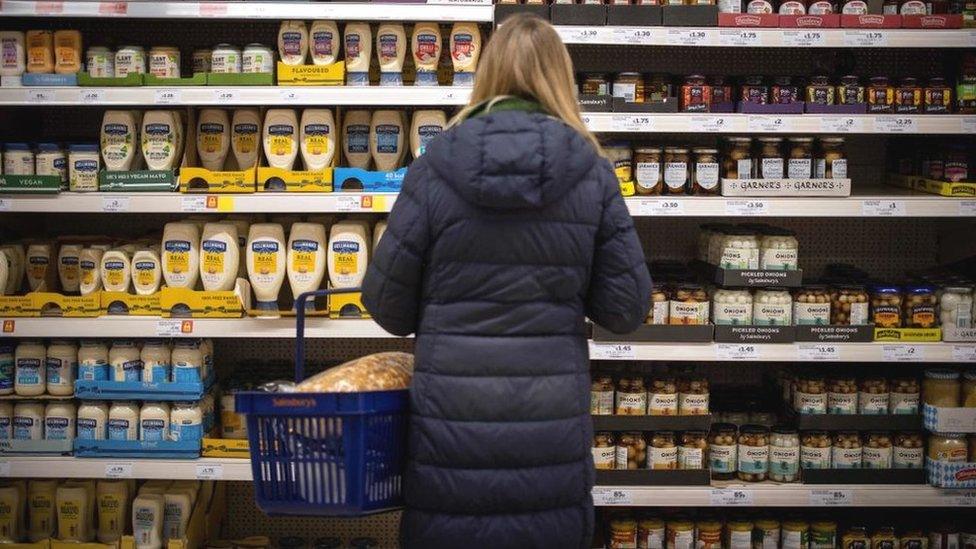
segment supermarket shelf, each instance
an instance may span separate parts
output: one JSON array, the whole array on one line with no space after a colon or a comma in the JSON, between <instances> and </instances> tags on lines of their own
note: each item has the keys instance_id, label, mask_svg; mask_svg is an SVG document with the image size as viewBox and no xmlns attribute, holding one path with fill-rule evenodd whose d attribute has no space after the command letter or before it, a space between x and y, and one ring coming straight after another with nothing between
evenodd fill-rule
<instances>
[{"instance_id":1,"label":"supermarket shelf","mask_svg":"<svg viewBox=\"0 0 976 549\"><path fill-rule=\"evenodd\" d=\"M12 87L0 88L0 106L78 105L99 106L124 105L214 105L226 106L245 105L369 105L441 106L466 104L471 92L471 87L440 86L436 87L382 87L378 86L360 87L333 86L319 87L257 86L222 87L212 86L160 87L142 86L94 88L72 87Z\"/></svg>"},{"instance_id":2,"label":"supermarket shelf","mask_svg":"<svg viewBox=\"0 0 976 549\"><path fill-rule=\"evenodd\" d=\"M804 47L825 48L829 47L958 48L976 46L976 30L970 29L949 30L889 29L731 28L703 27L694 28L605 26L557 26L557 31L565 44L569 44L724 47Z\"/></svg>"},{"instance_id":3,"label":"supermarket shelf","mask_svg":"<svg viewBox=\"0 0 976 549\"><path fill-rule=\"evenodd\" d=\"M285 17L299 19L434 21L466 21L491 22L493 17L492 3L476 0L467 0L420 3L352 3L293 1L259 2L224 1L205 2L193 1L54 1L4 0L0 9L0 16L79 17L182 19L208 18L231 19L270 19L279 20Z\"/></svg>"},{"instance_id":4,"label":"supermarket shelf","mask_svg":"<svg viewBox=\"0 0 976 549\"><path fill-rule=\"evenodd\" d=\"M110 212L119 213L286 213L390 212L397 193L378 194L368 193L264 193L225 195L208 195L159 192L133 193L110 192L104 193L65 192L55 195L0 195L0 211L17 212L86 213Z\"/></svg>"},{"instance_id":5,"label":"supermarket shelf","mask_svg":"<svg viewBox=\"0 0 976 549\"><path fill-rule=\"evenodd\" d=\"M976 116L958 115L826 115L812 114L790 115L720 114L701 114L685 113L671 114L649 113L609 113L583 112L582 116L589 129L595 132L644 133L739 133L758 134L781 133L836 134L976 134Z\"/></svg>"},{"instance_id":6,"label":"supermarket shelf","mask_svg":"<svg viewBox=\"0 0 976 549\"><path fill-rule=\"evenodd\" d=\"M0 477L33 478L108 478L169 479L251 480L252 476L250 459L204 458L193 460L165 459L114 459L61 457L11 456L0 458Z\"/></svg>"},{"instance_id":7,"label":"supermarket shelf","mask_svg":"<svg viewBox=\"0 0 976 549\"><path fill-rule=\"evenodd\" d=\"M921 363L942 362L971 362L976 354L976 344L930 343L845 343L827 345L808 343L770 344L672 343L611 343L589 341L590 357L594 360L695 361L801 362L917 362Z\"/></svg>"},{"instance_id":8,"label":"supermarket shelf","mask_svg":"<svg viewBox=\"0 0 976 549\"><path fill-rule=\"evenodd\" d=\"M100 317L96 318L27 318L3 319L5 332L0 337L48 337L55 334L64 337L156 337L167 336L175 333L183 337L234 338L294 338L296 333L294 318L267 319L253 318L231 319L163 319L155 317ZM305 336L309 338L331 339L336 338L387 338L394 337L370 320L343 319L338 320L317 317L306 319Z\"/></svg>"}]
</instances>

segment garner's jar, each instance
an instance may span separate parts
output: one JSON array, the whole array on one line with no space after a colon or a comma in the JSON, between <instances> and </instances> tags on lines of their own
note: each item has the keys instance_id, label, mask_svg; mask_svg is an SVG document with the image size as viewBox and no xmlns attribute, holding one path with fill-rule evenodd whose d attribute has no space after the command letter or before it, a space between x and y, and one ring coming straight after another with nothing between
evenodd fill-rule
<instances>
[{"instance_id":1,"label":"garner's jar","mask_svg":"<svg viewBox=\"0 0 976 549\"><path fill-rule=\"evenodd\" d=\"M695 148L692 150L694 157L694 161L692 194L697 195L718 195L720 190L719 183L719 171L718 150L710 148Z\"/></svg>"},{"instance_id":2,"label":"garner's jar","mask_svg":"<svg viewBox=\"0 0 976 549\"><path fill-rule=\"evenodd\" d=\"M846 179L848 176L848 162L843 149L844 143L844 137L826 137L820 139L820 145L821 149L814 166L814 177L821 179Z\"/></svg>"},{"instance_id":3,"label":"garner's jar","mask_svg":"<svg viewBox=\"0 0 976 549\"><path fill-rule=\"evenodd\" d=\"M723 165L724 177L731 179L750 179L753 175L753 164L751 148L752 138L742 137L732 137L727 139L727 150L724 156Z\"/></svg>"},{"instance_id":4,"label":"garner's jar","mask_svg":"<svg viewBox=\"0 0 976 549\"><path fill-rule=\"evenodd\" d=\"M636 187L636 194L641 195L661 195L664 183L663 176L663 150L659 147L640 147L635 149L634 156L634 172Z\"/></svg>"},{"instance_id":5,"label":"garner's jar","mask_svg":"<svg viewBox=\"0 0 976 549\"><path fill-rule=\"evenodd\" d=\"M612 379L609 375L602 375L594 377L591 383L591 415L612 415L614 411L614 387Z\"/></svg>"},{"instance_id":6,"label":"garner's jar","mask_svg":"<svg viewBox=\"0 0 976 549\"><path fill-rule=\"evenodd\" d=\"M665 194L685 194L688 188L689 172L689 153L687 148L667 147L664 152L664 168L663 173Z\"/></svg>"},{"instance_id":7,"label":"garner's jar","mask_svg":"<svg viewBox=\"0 0 976 549\"><path fill-rule=\"evenodd\" d=\"M789 139L790 151L787 170L787 177L790 179L802 179L811 178L813 171L813 138L807 137L797 137Z\"/></svg>"},{"instance_id":8,"label":"garner's jar","mask_svg":"<svg viewBox=\"0 0 976 549\"><path fill-rule=\"evenodd\" d=\"M760 145L759 157L756 162L757 172L757 177L761 179L781 179L785 176L784 159L781 150L783 139L778 137L764 137L759 139Z\"/></svg>"}]
</instances>

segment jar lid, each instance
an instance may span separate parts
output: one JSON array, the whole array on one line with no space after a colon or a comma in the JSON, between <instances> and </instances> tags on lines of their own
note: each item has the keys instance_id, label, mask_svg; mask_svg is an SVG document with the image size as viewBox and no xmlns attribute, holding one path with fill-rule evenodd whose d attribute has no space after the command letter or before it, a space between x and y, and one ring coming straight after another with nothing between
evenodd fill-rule
<instances>
[{"instance_id":1,"label":"jar lid","mask_svg":"<svg viewBox=\"0 0 976 549\"><path fill-rule=\"evenodd\" d=\"M937 86L941 87L945 87L946 83L946 79L942 77L933 77L929 79L928 84L929 87L933 87Z\"/></svg>"},{"instance_id":2,"label":"jar lid","mask_svg":"<svg viewBox=\"0 0 976 549\"><path fill-rule=\"evenodd\" d=\"M774 80L775 84L780 85L791 85L793 80L791 76L777 76Z\"/></svg>"},{"instance_id":3,"label":"jar lid","mask_svg":"<svg viewBox=\"0 0 976 549\"><path fill-rule=\"evenodd\" d=\"M341 538L336 537L326 537L322 538L319 538L314 541L314 549L340 549L342 544Z\"/></svg>"},{"instance_id":4,"label":"jar lid","mask_svg":"<svg viewBox=\"0 0 976 549\"><path fill-rule=\"evenodd\" d=\"M879 284L872 287L872 292L877 293L900 293L901 289L900 287L892 285Z\"/></svg>"},{"instance_id":5,"label":"jar lid","mask_svg":"<svg viewBox=\"0 0 976 549\"><path fill-rule=\"evenodd\" d=\"M829 84L829 77L822 75L818 75L811 77L810 82L812 84ZM844 78L849 78L848 76ZM856 76L852 78L856 78Z\"/></svg>"},{"instance_id":6,"label":"jar lid","mask_svg":"<svg viewBox=\"0 0 976 549\"><path fill-rule=\"evenodd\" d=\"M946 369L927 369L924 373L925 377L930 379L951 380L959 380L960 375L957 371Z\"/></svg>"},{"instance_id":7,"label":"jar lid","mask_svg":"<svg viewBox=\"0 0 976 549\"><path fill-rule=\"evenodd\" d=\"M936 436L944 438L965 438L966 435L964 433L948 432L932 432L933 436Z\"/></svg>"},{"instance_id":8,"label":"jar lid","mask_svg":"<svg viewBox=\"0 0 976 549\"><path fill-rule=\"evenodd\" d=\"M765 292L788 293L790 289L789 288L779 287L765 287L758 290L764 292Z\"/></svg>"},{"instance_id":9,"label":"jar lid","mask_svg":"<svg viewBox=\"0 0 976 549\"><path fill-rule=\"evenodd\" d=\"M935 290L934 287L925 285L915 285L906 287L906 292L910 294L916 295L923 294L929 294L934 293Z\"/></svg>"},{"instance_id":10,"label":"jar lid","mask_svg":"<svg viewBox=\"0 0 976 549\"><path fill-rule=\"evenodd\" d=\"M901 79L900 84L903 86L916 86L918 82L917 78L911 77L905 77Z\"/></svg>"},{"instance_id":11,"label":"jar lid","mask_svg":"<svg viewBox=\"0 0 976 549\"><path fill-rule=\"evenodd\" d=\"M758 139L760 142L769 143L781 143L783 140L783 138L777 137L762 137Z\"/></svg>"},{"instance_id":12,"label":"jar lid","mask_svg":"<svg viewBox=\"0 0 976 549\"><path fill-rule=\"evenodd\" d=\"M865 290L865 286L863 284L851 283L844 283L839 286L839 288L844 291L852 291L861 292Z\"/></svg>"},{"instance_id":13,"label":"jar lid","mask_svg":"<svg viewBox=\"0 0 976 549\"><path fill-rule=\"evenodd\" d=\"M725 140L729 142L740 143L751 143L752 139L753 138L747 137L743 137L738 136L734 137L730 137Z\"/></svg>"},{"instance_id":14,"label":"jar lid","mask_svg":"<svg viewBox=\"0 0 976 549\"><path fill-rule=\"evenodd\" d=\"M30 147L27 143L17 142L5 143L5 151L30 151Z\"/></svg>"},{"instance_id":15,"label":"jar lid","mask_svg":"<svg viewBox=\"0 0 976 549\"><path fill-rule=\"evenodd\" d=\"M663 150L661 147L639 147L635 148L635 152L641 154L661 154Z\"/></svg>"},{"instance_id":16,"label":"jar lid","mask_svg":"<svg viewBox=\"0 0 976 549\"><path fill-rule=\"evenodd\" d=\"M668 152L676 154L685 154L689 153L687 148L675 147L666 147L664 152Z\"/></svg>"},{"instance_id":17,"label":"jar lid","mask_svg":"<svg viewBox=\"0 0 976 549\"><path fill-rule=\"evenodd\" d=\"M772 428L771 432L775 434L788 435L796 435L798 431L794 428L790 426L786 425L777 425Z\"/></svg>"},{"instance_id":18,"label":"jar lid","mask_svg":"<svg viewBox=\"0 0 976 549\"><path fill-rule=\"evenodd\" d=\"M888 77L882 76L876 76L870 78L870 82L873 84L888 84L889 80Z\"/></svg>"},{"instance_id":19,"label":"jar lid","mask_svg":"<svg viewBox=\"0 0 976 549\"><path fill-rule=\"evenodd\" d=\"M970 287L966 286L947 286L944 288L944 292L961 293L970 293L974 290Z\"/></svg>"},{"instance_id":20,"label":"jar lid","mask_svg":"<svg viewBox=\"0 0 976 549\"><path fill-rule=\"evenodd\" d=\"M214 49L237 49L237 47L231 44L227 43L221 43L216 45Z\"/></svg>"},{"instance_id":21,"label":"jar lid","mask_svg":"<svg viewBox=\"0 0 976 549\"><path fill-rule=\"evenodd\" d=\"M108 50L110 49L105 46L101 45L92 45L87 48L87 51L110 51Z\"/></svg>"},{"instance_id":22,"label":"jar lid","mask_svg":"<svg viewBox=\"0 0 976 549\"><path fill-rule=\"evenodd\" d=\"M810 137L792 137L788 139L790 142L807 143L812 143L814 138Z\"/></svg>"},{"instance_id":23,"label":"jar lid","mask_svg":"<svg viewBox=\"0 0 976 549\"><path fill-rule=\"evenodd\" d=\"M61 147L56 143L39 143L37 146L39 152L61 152Z\"/></svg>"},{"instance_id":24,"label":"jar lid","mask_svg":"<svg viewBox=\"0 0 976 549\"><path fill-rule=\"evenodd\" d=\"M748 424L740 427L740 433L763 434L768 433L769 429L764 426L756 424Z\"/></svg>"},{"instance_id":25,"label":"jar lid","mask_svg":"<svg viewBox=\"0 0 976 549\"><path fill-rule=\"evenodd\" d=\"M717 149L709 148L693 148L692 151L696 154L718 154L718 153Z\"/></svg>"},{"instance_id":26,"label":"jar lid","mask_svg":"<svg viewBox=\"0 0 976 549\"><path fill-rule=\"evenodd\" d=\"M748 76L744 79L744 83L748 85L758 85L763 83L763 77L759 75L754 75L752 76Z\"/></svg>"},{"instance_id":27,"label":"jar lid","mask_svg":"<svg viewBox=\"0 0 976 549\"><path fill-rule=\"evenodd\" d=\"M637 72L622 72L618 74L618 78L625 77L639 77L641 73Z\"/></svg>"},{"instance_id":28,"label":"jar lid","mask_svg":"<svg viewBox=\"0 0 976 549\"><path fill-rule=\"evenodd\" d=\"M120 47L120 50L128 49L132 49L140 51L142 51L145 49L141 46L137 45L124 45Z\"/></svg>"},{"instance_id":29,"label":"jar lid","mask_svg":"<svg viewBox=\"0 0 976 549\"><path fill-rule=\"evenodd\" d=\"M653 432L653 436L656 437L673 437L675 436L675 432L671 430L659 430Z\"/></svg>"},{"instance_id":30,"label":"jar lid","mask_svg":"<svg viewBox=\"0 0 976 549\"><path fill-rule=\"evenodd\" d=\"M94 143L77 143L69 145L69 152L98 152L98 145Z\"/></svg>"},{"instance_id":31,"label":"jar lid","mask_svg":"<svg viewBox=\"0 0 976 549\"><path fill-rule=\"evenodd\" d=\"M819 140L823 143L840 144L844 143L844 137L824 137Z\"/></svg>"},{"instance_id":32,"label":"jar lid","mask_svg":"<svg viewBox=\"0 0 976 549\"><path fill-rule=\"evenodd\" d=\"M250 49L251 48L257 48L270 49L269 47L261 43L251 43L246 45L246 48Z\"/></svg>"}]
</instances>

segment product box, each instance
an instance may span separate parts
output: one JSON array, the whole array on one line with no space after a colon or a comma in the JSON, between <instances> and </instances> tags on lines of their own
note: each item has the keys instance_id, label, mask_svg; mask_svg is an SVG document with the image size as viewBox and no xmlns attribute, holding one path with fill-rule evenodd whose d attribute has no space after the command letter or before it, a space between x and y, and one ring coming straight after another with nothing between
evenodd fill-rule
<instances>
[{"instance_id":1,"label":"product box","mask_svg":"<svg viewBox=\"0 0 976 549\"><path fill-rule=\"evenodd\" d=\"M736 112L740 113L749 114L783 115L794 114L801 114L804 112L805 102L798 102L783 104L760 104L742 101L737 103Z\"/></svg>"},{"instance_id":2,"label":"product box","mask_svg":"<svg viewBox=\"0 0 976 549\"><path fill-rule=\"evenodd\" d=\"M932 14L930 15L901 15L902 28L933 29L960 29L963 25L963 14Z\"/></svg>"},{"instance_id":3,"label":"product box","mask_svg":"<svg viewBox=\"0 0 976 549\"><path fill-rule=\"evenodd\" d=\"M802 469L802 475L804 484L926 484L925 470L920 469Z\"/></svg>"},{"instance_id":4,"label":"product box","mask_svg":"<svg viewBox=\"0 0 976 549\"><path fill-rule=\"evenodd\" d=\"M874 340L878 342L940 342L942 339L942 333L940 328L885 328L875 327L874 332Z\"/></svg>"},{"instance_id":5,"label":"product box","mask_svg":"<svg viewBox=\"0 0 976 549\"><path fill-rule=\"evenodd\" d=\"M328 295L328 307L329 317L333 319L346 318L358 318L367 319L371 317L362 303L362 294L359 292L350 293L332 294Z\"/></svg>"},{"instance_id":6,"label":"product box","mask_svg":"<svg viewBox=\"0 0 976 549\"><path fill-rule=\"evenodd\" d=\"M234 155L229 152L222 171L212 171L202 167L198 158L196 143L196 114L192 109L188 115L185 139L186 146L179 171L179 179L180 191L186 193L255 193L255 186L257 165L243 168L237 166Z\"/></svg>"},{"instance_id":7,"label":"product box","mask_svg":"<svg viewBox=\"0 0 976 549\"><path fill-rule=\"evenodd\" d=\"M384 193L397 192L401 190L403 180L408 169L404 167L397 170L388 172L380 171L370 171L357 168L335 168L333 172L333 188L335 192L345 191L360 192L375 192Z\"/></svg>"},{"instance_id":8,"label":"product box","mask_svg":"<svg viewBox=\"0 0 976 549\"><path fill-rule=\"evenodd\" d=\"M953 326L945 326L942 328L943 336L943 341L947 342L970 343L976 343L976 328L960 328Z\"/></svg>"},{"instance_id":9,"label":"product box","mask_svg":"<svg viewBox=\"0 0 976 549\"><path fill-rule=\"evenodd\" d=\"M596 341L613 342L652 342L705 343L713 341L714 325L655 325L643 324L635 331L628 334L615 334L597 325L593 325L592 339Z\"/></svg>"},{"instance_id":10,"label":"product box","mask_svg":"<svg viewBox=\"0 0 976 549\"><path fill-rule=\"evenodd\" d=\"M828 15L779 15L779 27L784 28L836 28L840 27L840 14L830 14Z\"/></svg>"},{"instance_id":11,"label":"product box","mask_svg":"<svg viewBox=\"0 0 976 549\"><path fill-rule=\"evenodd\" d=\"M110 292L102 290L100 294L99 301L102 316L161 316L160 291L150 295L137 295L124 292Z\"/></svg>"},{"instance_id":12,"label":"product box","mask_svg":"<svg viewBox=\"0 0 976 549\"><path fill-rule=\"evenodd\" d=\"M891 185L937 195L949 197L958 197L967 198L976 197L976 182L958 182L954 183L923 178L918 176L909 176L897 174L888 174L887 179L887 183Z\"/></svg>"},{"instance_id":13,"label":"product box","mask_svg":"<svg viewBox=\"0 0 976 549\"><path fill-rule=\"evenodd\" d=\"M277 61L277 82L279 86L341 86L345 84L345 77L346 73L344 60L328 65L290 65Z\"/></svg>"},{"instance_id":14,"label":"product box","mask_svg":"<svg viewBox=\"0 0 976 549\"><path fill-rule=\"evenodd\" d=\"M75 380L75 396L80 399L115 400L160 401L199 401L214 382L214 376L210 376L207 380L194 382L163 382Z\"/></svg>"},{"instance_id":15,"label":"product box","mask_svg":"<svg viewBox=\"0 0 976 549\"><path fill-rule=\"evenodd\" d=\"M270 86L274 85L274 79L275 75L272 73L207 73L207 86Z\"/></svg>"},{"instance_id":16,"label":"product box","mask_svg":"<svg viewBox=\"0 0 976 549\"><path fill-rule=\"evenodd\" d=\"M663 25L669 27L673 26L682 27L714 27L718 25L718 5L669 5L662 7L662 19Z\"/></svg>"},{"instance_id":17,"label":"product box","mask_svg":"<svg viewBox=\"0 0 976 549\"><path fill-rule=\"evenodd\" d=\"M109 440L84 440L75 438L74 443L74 456L85 458L120 458L127 459L131 458L180 459L195 459L200 457L201 440L161 441L147 441L141 440L131 441Z\"/></svg>"},{"instance_id":18,"label":"product box","mask_svg":"<svg viewBox=\"0 0 976 549\"><path fill-rule=\"evenodd\" d=\"M976 408L954 407L937 407L925 403L923 407L924 427L931 432L954 433L976 433Z\"/></svg>"},{"instance_id":19,"label":"product box","mask_svg":"<svg viewBox=\"0 0 976 549\"><path fill-rule=\"evenodd\" d=\"M677 98L669 98L664 101L659 101L640 103L636 103L626 102L623 98L617 97L613 97L613 112L632 113L677 113L679 108L679 103Z\"/></svg>"},{"instance_id":20,"label":"product box","mask_svg":"<svg viewBox=\"0 0 976 549\"><path fill-rule=\"evenodd\" d=\"M933 486L941 488L976 488L976 462L950 462L926 458L926 468L928 483Z\"/></svg>"},{"instance_id":21,"label":"product box","mask_svg":"<svg viewBox=\"0 0 976 549\"><path fill-rule=\"evenodd\" d=\"M594 431L651 431L668 430L679 431L698 430L707 431L710 427L713 417L709 414L702 415L666 416L654 416L596 415L592 416Z\"/></svg>"},{"instance_id":22,"label":"product box","mask_svg":"<svg viewBox=\"0 0 976 549\"><path fill-rule=\"evenodd\" d=\"M874 342L874 325L831 325L827 326L813 325L795 325L796 342L832 343L863 343Z\"/></svg>"},{"instance_id":23,"label":"product box","mask_svg":"<svg viewBox=\"0 0 976 549\"><path fill-rule=\"evenodd\" d=\"M507 17L520 13L529 13L548 21L550 18L550 6L543 4L499 4L494 5L494 16L493 20L496 26L501 25Z\"/></svg>"},{"instance_id":24,"label":"product box","mask_svg":"<svg viewBox=\"0 0 976 549\"><path fill-rule=\"evenodd\" d=\"M596 4L554 4L551 6L550 17L553 25L567 25L582 26L591 25L602 26L607 24L607 6Z\"/></svg>"},{"instance_id":25,"label":"product box","mask_svg":"<svg viewBox=\"0 0 976 549\"><path fill-rule=\"evenodd\" d=\"M0 175L0 193L35 194L58 194L61 189L61 181L59 176L13 175Z\"/></svg>"},{"instance_id":26,"label":"product box","mask_svg":"<svg viewBox=\"0 0 976 549\"><path fill-rule=\"evenodd\" d=\"M764 343L791 343L795 341L795 332L793 326L772 326L744 325L740 326L732 325L716 325L714 340L720 343L744 343L749 344Z\"/></svg>"},{"instance_id":27,"label":"product box","mask_svg":"<svg viewBox=\"0 0 976 549\"><path fill-rule=\"evenodd\" d=\"M71 455L73 448L73 440L20 440L4 439L0 441L0 456L24 455L55 456L64 456Z\"/></svg>"},{"instance_id":28,"label":"product box","mask_svg":"<svg viewBox=\"0 0 976 549\"><path fill-rule=\"evenodd\" d=\"M639 5L607 5L607 25L644 27L651 26L661 26L663 23L663 6Z\"/></svg>"},{"instance_id":29,"label":"product box","mask_svg":"<svg viewBox=\"0 0 976 549\"><path fill-rule=\"evenodd\" d=\"M25 296L0 296L0 316L7 317L35 317L40 316L40 311L34 308L34 303L32 298L29 294Z\"/></svg>"},{"instance_id":30,"label":"product box","mask_svg":"<svg viewBox=\"0 0 976 549\"><path fill-rule=\"evenodd\" d=\"M609 95L600 95L580 94L577 99L581 112L613 112L613 97Z\"/></svg>"},{"instance_id":31,"label":"product box","mask_svg":"<svg viewBox=\"0 0 976 549\"><path fill-rule=\"evenodd\" d=\"M83 71L77 74L78 85L82 87L137 87L145 85L147 74L131 73L124 77L91 77L87 72Z\"/></svg>"},{"instance_id":32,"label":"product box","mask_svg":"<svg viewBox=\"0 0 976 549\"><path fill-rule=\"evenodd\" d=\"M732 197L846 197L851 195L851 179L845 179L805 178L801 179L731 179L721 178L721 195Z\"/></svg>"},{"instance_id":33,"label":"product box","mask_svg":"<svg viewBox=\"0 0 976 549\"><path fill-rule=\"evenodd\" d=\"M101 311L98 293L93 293L86 296L69 296L52 292L32 292L26 295L31 298L31 308L39 312L39 316L71 318L78 317L98 317Z\"/></svg>"},{"instance_id":34,"label":"product box","mask_svg":"<svg viewBox=\"0 0 976 549\"><path fill-rule=\"evenodd\" d=\"M694 470L658 470L638 469L636 470L596 470L596 486L598 490L600 486L708 486L710 482L710 473L708 469Z\"/></svg>"},{"instance_id":35,"label":"product box","mask_svg":"<svg viewBox=\"0 0 976 549\"><path fill-rule=\"evenodd\" d=\"M263 161L257 169L257 192L333 192L333 168L329 167L319 170L294 169L290 170L263 165ZM302 167L301 155L297 155L294 168Z\"/></svg>"},{"instance_id":36,"label":"product box","mask_svg":"<svg viewBox=\"0 0 976 549\"><path fill-rule=\"evenodd\" d=\"M777 14L759 14L737 13L719 13L718 18L718 26L723 27L740 27L763 28L775 28L780 26L780 18L784 17Z\"/></svg>"},{"instance_id":37,"label":"product box","mask_svg":"<svg viewBox=\"0 0 976 549\"><path fill-rule=\"evenodd\" d=\"M202 440L202 457L229 458L250 459L249 443L248 439L205 438Z\"/></svg>"},{"instance_id":38,"label":"product box","mask_svg":"<svg viewBox=\"0 0 976 549\"><path fill-rule=\"evenodd\" d=\"M103 169L99 171L99 191L104 192L169 192L178 189L178 178L176 170L147 170L125 171L107 171Z\"/></svg>"},{"instance_id":39,"label":"product box","mask_svg":"<svg viewBox=\"0 0 976 549\"><path fill-rule=\"evenodd\" d=\"M149 74L144 75L145 86L163 87L198 86L203 86L207 85L207 73L194 73L192 76L183 78L162 78Z\"/></svg>"},{"instance_id":40,"label":"product box","mask_svg":"<svg viewBox=\"0 0 976 549\"><path fill-rule=\"evenodd\" d=\"M21 82L24 87L71 87L78 86L78 74L50 74L24 73L21 77Z\"/></svg>"},{"instance_id":41,"label":"product box","mask_svg":"<svg viewBox=\"0 0 976 549\"><path fill-rule=\"evenodd\" d=\"M249 283L244 278L238 278L234 290L226 291L199 291L182 288L163 287L160 293L160 304L162 317L167 318L242 318L250 308L251 292Z\"/></svg>"},{"instance_id":42,"label":"product box","mask_svg":"<svg viewBox=\"0 0 976 549\"><path fill-rule=\"evenodd\" d=\"M901 15L890 15L872 14L860 15L842 14L840 25L843 28L872 28L885 29L900 28L902 25Z\"/></svg>"}]
</instances>

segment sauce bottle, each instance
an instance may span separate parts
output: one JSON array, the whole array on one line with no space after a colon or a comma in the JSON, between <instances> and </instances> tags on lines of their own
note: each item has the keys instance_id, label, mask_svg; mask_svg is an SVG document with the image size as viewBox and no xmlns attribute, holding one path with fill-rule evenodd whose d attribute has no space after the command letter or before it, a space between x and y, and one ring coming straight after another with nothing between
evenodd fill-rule
<instances>
[{"instance_id":1,"label":"sauce bottle","mask_svg":"<svg viewBox=\"0 0 976 549\"><path fill-rule=\"evenodd\" d=\"M53 33L48 30L29 30L26 34L27 68L27 73L53 73L55 67L54 60Z\"/></svg>"},{"instance_id":2,"label":"sauce bottle","mask_svg":"<svg viewBox=\"0 0 976 549\"><path fill-rule=\"evenodd\" d=\"M201 239L200 276L205 291L224 291L233 289L237 277L239 257L237 226L230 223L207 223L204 227Z\"/></svg>"},{"instance_id":3,"label":"sauce bottle","mask_svg":"<svg viewBox=\"0 0 976 549\"><path fill-rule=\"evenodd\" d=\"M394 110L378 110L373 113L370 128L370 151L377 171L392 171L400 167L405 156L404 145L404 131L402 115L400 111Z\"/></svg>"},{"instance_id":4,"label":"sauce bottle","mask_svg":"<svg viewBox=\"0 0 976 549\"><path fill-rule=\"evenodd\" d=\"M416 110L413 115L411 126L410 144L413 157L417 158L424 153L429 142L438 135L443 132L447 124L446 114L440 110Z\"/></svg>"},{"instance_id":5,"label":"sauce bottle","mask_svg":"<svg viewBox=\"0 0 976 549\"><path fill-rule=\"evenodd\" d=\"M347 73L346 84L350 86L369 86L369 68L372 51L371 31L368 23L347 23L344 30L344 48L346 69Z\"/></svg>"},{"instance_id":6,"label":"sauce bottle","mask_svg":"<svg viewBox=\"0 0 976 549\"><path fill-rule=\"evenodd\" d=\"M333 21L321 20L313 21L309 35L309 47L313 65L329 65L336 62L339 48L339 44L338 40L340 35L337 24Z\"/></svg>"},{"instance_id":7,"label":"sauce bottle","mask_svg":"<svg viewBox=\"0 0 976 549\"><path fill-rule=\"evenodd\" d=\"M283 227L279 224L269 223L259 223L250 225L246 255L246 260L249 278L256 300L255 305L260 317L273 318L279 317L277 301L279 292L285 276L286 256L284 248L286 240Z\"/></svg>"},{"instance_id":8,"label":"sauce bottle","mask_svg":"<svg viewBox=\"0 0 976 549\"><path fill-rule=\"evenodd\" d=\"M295 223L290 230L287 257L287 274L292 293L296 297L303 293L319 289L325 273L326 255L326 233L324 225L316 223ZM315 302L313 298L306 302L306 310L311 311L315 310Z\"/></svg>"},{"instance_id":9,"label":"sauce bottle","mask_svg":"<svg viewBox=\"0 0 976 549\"><path fill-rule=\"evenodd\" d=\"M157 252L151 249L138 250L133 256L131 264L132 282L137 295L152 295L158 291L162 277L162 272L160 264L160 259Z\"/></svg>"},{"instance_id":10,"label":"sauce bottle","mask_svg":"<svg viewBox=\"0 0 976 549\"><path fill-rule=\"evenodd\" d=\"M196 224L189 222L172 222L165 225L163 234L161 263L164 279L169 287L194 289L199 275L199 249L200 233Z\"/></svg>"},{"instance_id":11,"label":"sauce bottle","mask_svg":"<svg viewBox=\"0 0 976 549\"><path fill-rule=\"evenodd\" d=\"M380 86L402 86L402 69L407 46L403 23L381 23L378 29L376 39L377 56L381 73Z\"/></svg>"},{"instance_id":12,"label":"sauce bottle","mask_svg":"<svg viewBox=\"0 0 976 549\"><path fill-rule=\"evenodd\" d=\"M368 169L370 160L370 129L371 119L369 111L361 110L350 110L345 115L343 122L343 133L342 137L343 151L347 164L352 168Z\"/></svg>"},{"instance_id":13,"label":"sauce bottle","mask_svg":"<svg viewBox=\"0 0 976 549\"><path fill-rule=\"evenodd\" d=\"M437 74L438 62L441 56L442 44L440 28L437 23L422 22L415 25L411 43L411 52L416 70L415 86L438 86Z\"/></svg>"},{"instance_id":14,"label":"sauce bottle","mask_svg":"<svg viewBox=\"0 0 976 549\"><path fill-rule=\"evenodd\" d=\"M292 21L286 20L281 23L278 36L278 51L281 62L287 65L301 65L305 63L308 52L308 31L303 21Z\"/></svg>"},{"instance_id":15,"label":"sauce bottle","mask_svg":"<svg viewBox=\"0 0 976 549\"><path fill-rule=\"evenodd\" d=\"M335 152L335 121L331 110L308 108L303 111L300 123L300 145L303 164L306 170L319 171L331 165Z\"/></svg>"},{"instance_id":16,"label":"sauce bottle","mask_svg":"<svg viewBox=\"0 0 976 549\"><path fill-rule=\"evenodd\" d=\"M269 109L265 114L263 137L264 152L269 166L289 170L293 168L295 159L298 153L298 119L294 109Z\"/></svg>"},{"instance_id":17,"label":"sauce bottle","mask_svg":"<svg viewBox=\"0 0 976 549\"><path fill-rule=\"evenodd\" d=\"M450 37L450 48L454 73L454 86L473 86L474 75L481 50L481 34L477 24L468 22L458 22L453 25Z\"/></svg>"},{"instance_id":18,"label":"sauce bottle","mask_svg":"<svg viewBox=\"0 0 976 549\"><path fill-rule=\"evenodd\" d=\"M200 111L197 123L197 141L196 145L200 163L203 168L213 171L219 171L223 169L230 145L229 118L226 111L222 109L204 109Z\"/></svg>"},{"instance_id":19,"label":"sauce bottle","mask_svg":"<svg viewBox=\"0 0 976 549\"><path fill-rule=\"evenodd\" d=\"M245 109L235 109L231 124L231 148L239 169L243 170L248 169L256 164L258 157L258 137L261 133L261 121L258 109L245 108Z\"/></svg>"}]
</instances>

